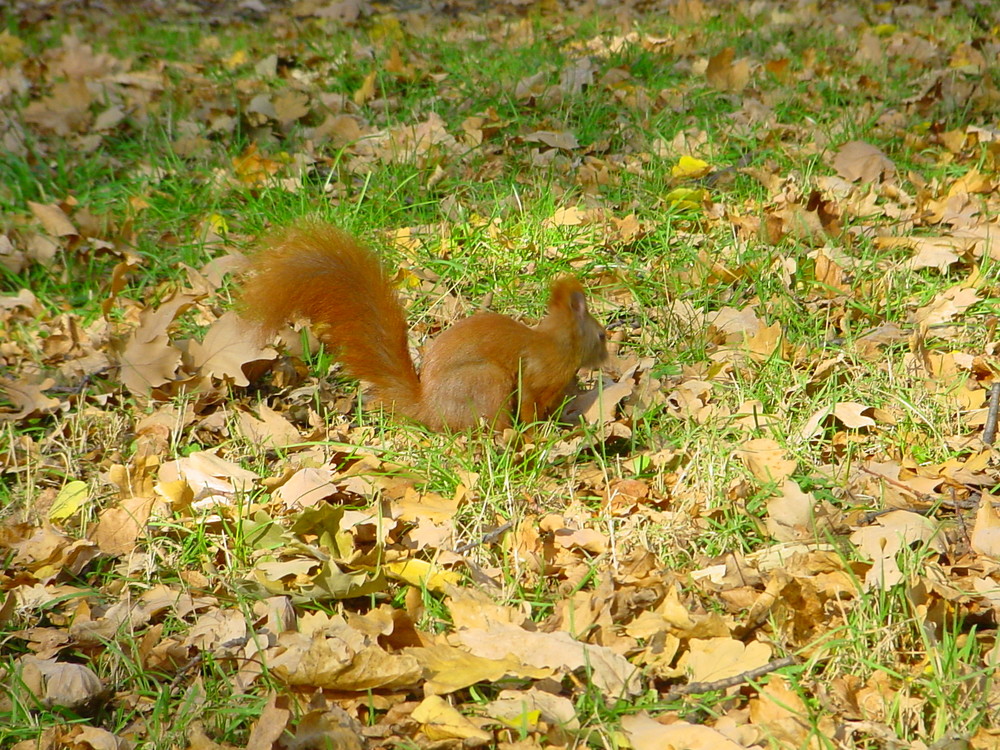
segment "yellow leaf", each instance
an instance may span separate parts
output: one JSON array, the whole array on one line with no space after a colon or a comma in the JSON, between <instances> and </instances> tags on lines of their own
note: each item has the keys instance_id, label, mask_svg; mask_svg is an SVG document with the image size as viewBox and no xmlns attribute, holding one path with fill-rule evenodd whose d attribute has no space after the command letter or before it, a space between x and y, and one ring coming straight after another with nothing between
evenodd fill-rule
<instances>
[{"instance_id":1,"label":"yellow leaf","mask_svg":"<svg viewBox=\"0 0 1000 750\"><path fill-rule=\"evenodd\" d=\"M383 568L390 577L401 580L415 587L425 587L437 593L443 593L447 584L458 584L461 580L460 575L455 572L442 569L429 562L421 560L408 560L385 564Z\"/></svg>"},{"instance_id":2,"label":"yellow leaf","mask_svg":"<svg viewBox=\"0 0 1000 750\"><path fill-rule=\"evenodd\" d=\"M673 177L688 179L693 179L703 177L711 171L711 165L704 160L685 155L681 156L677 164L673 166L671 172Z\"/></svg>"},{"instance_id":3,"label":"yellow leaf","mask_svg":"<svg viewBox=\"0 0 1000 750\"><path fill-rule=\"evenodd\" d=\"M245 50L238 50L229 57L223 61L225 67L230 70L236 69L246 63L248 58L247 54Z\"/></svg>"},{"instance_id":4,"label":"yellow leaf","mask_svg":"<svg viewBox=\"0 0 1000 750\"><path fill-rule=\"evenodd\" d=\"M498 719L501 723L513 729L528 731L535 731L541 718L541 711L537 709L532 710L526 710L517 716L508 718L500 717Z\"/></svg>"},{"instance_id":5,"label":"yellow leaf","mask_svg":"<svg viewBox=\"0 0 1000 750\"><path fill-rule=\"evenodd\" d=\"M23 52L24 42L19 38L11 34L8 30L4 30L0 35L0 63L7 65L17 62L23 57Z\"/></svg>"},{"instance_id":6,"label":"yellow leaf","mask_svg":"<svg viewBox=\"0 0 1000 750\"><path fill-rule=\"evenodd\" d=\"M421 723L423 732L430 740L446 740L451 739L474 740L478 742L489 742L492 738L490 734L475 726L469 719L462 715L439 696L430 696L414 709L411 715L412 719Z\"/></svg>"},{"instance_id":7,"label":"yellow leaf","mask_svg":"<svg viewBox=\"0 0 1000 750\"><path fill-rule=\"evenodd\" d=\"M49 521L63 521L76 514L89 500L88 486L84 481L75 480L69 482L62 487L48 513Z\"/></svg>"},{"instance_id":8,"label":"yellow leaf","mask_svg":"<svg viewBox=\"0 0 1000 750\"><path fill-rule=\"evenodd\" d=\"M894 24L884 23L886 24L879 24L873 28L874 33L879 36L884 37L892 35L898 29Z\"/></svg>"},{"instance_id":9,"label":"yellow leaf","mask_svg":"<svg viewBox=\"0 0 1000 750\"><path fill-rule=\"evenodd\" d=\"M211 227L213 232L220 235L224 235L228 233L228 224L225 218L221 215L217 213L212 213L209 217L209 224Z\"/></svg>"},{"instance_id":10,"label":"yellow leaf","mask_svg":"<svg viewBox=\"0 0 1000 750\"><path fill-rule=\"evenodd\" d=\"M385 39L399 41L406 37L399 19L394 15L384 14L374 18L370 34L373 40L383 40Z\"/></svg>"},{"instance_id":11,"label":"yellow leaf","mask_svg":"<svg viewBox=\"0 0 1000 750\"><path fill-rule=\"evenodd\" d=\"M372 71L367 75L359 88L353 93L353 100L356 105L362 105L375 97L375 89L376 71Z\"/></svg>"},{"instance_id":12,"label":"yellow leaf","mask_svg":"<svg viewBox=\"0 0 1000 750\"><path fill-rule=\"evenodd\" d=\"M700 189L682 188L676 188L665 195L665 200L678 208L689 209L700 209L703 201L706 196L706 192Z\"/></svg>"}]
</instances>

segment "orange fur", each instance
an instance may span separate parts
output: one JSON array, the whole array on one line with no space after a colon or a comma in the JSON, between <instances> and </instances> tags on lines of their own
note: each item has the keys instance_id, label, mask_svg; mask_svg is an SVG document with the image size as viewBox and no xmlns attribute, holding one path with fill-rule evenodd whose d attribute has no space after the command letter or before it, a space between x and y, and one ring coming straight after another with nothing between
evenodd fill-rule
<instances>
[{"instance_id":1,"label":"orange fur","mask_svg":"<svg viewBox=\"0 0 1000 750\"><path fill-rule=\"evenodd\" d=\"M582 285L573 277L554 281L546 315L534 328L496 313L479 313L452 326L425 347L422 370L418 376L408 349L405 313L378 258L345 233L329 225L313 221L280 230L264 240L242 294L243 313L271 333L292 316L312 320L321 338L338 349L341 361L352 376L373 384L378 398L399 413L435 429L463 430L484 418L499 430L508 425L515 414L522 422L544 418L559 404L579 367L598 365L606 356L604 330L588 312Z\"/></svg>"}]
</instances>

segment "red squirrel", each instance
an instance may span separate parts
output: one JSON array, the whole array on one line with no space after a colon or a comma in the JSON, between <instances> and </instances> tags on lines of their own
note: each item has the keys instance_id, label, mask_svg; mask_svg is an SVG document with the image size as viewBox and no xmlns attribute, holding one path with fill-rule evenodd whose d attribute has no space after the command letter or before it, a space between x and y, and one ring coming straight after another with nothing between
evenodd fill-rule
<instances>
[{"instance_id":1,"label":"red squirrel","mask_svg":"<svg viewBox=\"0 0 1000 750\"><path fill-rule=\"evenodd\" d=\"M405 311L378 256L346 233L324 222L308 221L279 230L263 240L242 288L242 314L260 324L265 334L271 334L292 317L311 320L320 339L335 349L348 374L373 385L379 403L434 430L463 430L485 419L494 429L503 430L516 418L524 423L542 419L561 403L579 368L597 366L607 357L605 329L589 314L582 285L575 278L563 277L552 283L546 316L533 328L495 312L480 312L449 327L424 348L419 376L409 352Z\"/></svg>"}]
</instances>

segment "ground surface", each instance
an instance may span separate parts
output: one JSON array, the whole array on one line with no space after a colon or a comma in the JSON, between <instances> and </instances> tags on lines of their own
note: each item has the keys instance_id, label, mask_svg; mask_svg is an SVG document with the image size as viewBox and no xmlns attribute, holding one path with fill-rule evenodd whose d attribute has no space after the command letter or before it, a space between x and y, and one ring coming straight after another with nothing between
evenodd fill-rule
<instances>
[{"instance_id":1,"label":"ground surface","mask_svg":"<svg viewBox=\"0 0 1000 750\"><path fill-rule=\"evenodd\" d=\"M5 8L0 43L0 550L0 746L59 748L375 747L984 748L1000 745L1000 695L995 684L1000 537L988 394L997 380L999 15L991 3L655 2L638 4L269 2L230 3L16 3ZM542 315L548 281L569 271L585 280L594 313L609 326L615 358L585 379L564 420L506 434L436 435L358 406L358 388L306 331L257 345L234 309L238 276L263 230L317 214L355 233L387 258L409 311L414 347L481 306L530 320Z\"/></svg>"}]
</instances>

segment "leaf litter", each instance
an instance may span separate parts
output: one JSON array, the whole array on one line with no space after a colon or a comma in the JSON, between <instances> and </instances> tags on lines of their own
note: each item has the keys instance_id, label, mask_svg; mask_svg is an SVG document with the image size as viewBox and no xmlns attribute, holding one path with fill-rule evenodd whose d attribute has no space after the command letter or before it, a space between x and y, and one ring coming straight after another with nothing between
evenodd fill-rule
<instances>
[{"instance_id":1,"label":"leaf litter","mask_svg":"<svg viewBox=\"0 0 1000 750\"><path fill-rule=\"evenodd\" d=\"M539 223L566 234L572 259L638 256L671 216L671 242L694 250L682 265L664 248L643 258L642 276L675 279L644 306L618 265L589 266L613 313L638 318L601 380L566 410L589 429L551 433L548 470L506 505L490 503L489 448L459 436L450 451L478 452L477 472L460 468L447 494L424 476L406 441L428 448L426 435L356 421L356 396L334 381L306 373L301 334L285 331L278 347L256 343L225 297L224 276L239 270L245 237L216 212L193 216L211 262L186 264L174 284L142 290L128 281L153 264L135 250L144 232L166 253L178 240L149 217L172 169L142 156L128 168L143 179L121 208L83 204L72 194L20 202L0 235L0 264L9 272L0 301L4 500L2 592L4 713L10 747L183 747L444 746L819 747L996 747L1000 736L996 690L998 583L997 457L986 435L988 391L996 386L997 161L995 36L980 30L972 41L934 35L944 6L838 6L818 15L803 5L682 2L627 5L604 32L586 38L559 3L541 4L538 17L484 14L474 3L455 3L458 13L305 0L285 7L254 3L209 11L217 30L181 61L115 54L96 41L114 22L84 7L58 36L47 8L23 2L24 18L0 34L0 138L11 157L42 164L63 156L95 160L151 122L166 123L175 155L209 165L213 190L303 192L319 170L328 200L351 201L358 176L377 169L420 167L427 191L442 185L441 226L400 229L405 297L438 300L416 334L429 333L472 305L419 266L428 243L458 249L463 221L510 249L520 242L462 187L515 169L546 170L562 203ZM543 37L558 40L566 63L483 87L533 113L523 122L496 109L416 112L411 122L380 117L422 86L453 102L461 93L434 55L405 38L428 35L518 49ZM684 109L685 96L709 91L731 103L723 121L681 120L673 133L631 132L623 120L594 135L549 113L587 96L633 113ZM299 61L279 42L331 22L355 31L353 57L381 60L346 93L321 85L338 62L317 52ZM712 43L706 28L730 12L753 20L763 41L801 25L836 39L829 47ZM43 268L69 285L80 262L109 264L103 299L42 295L19 276ZM221 28L245 25L244 13L272 23L274 51L226 48ZM833 110L824 81L864 92L852 115L871 124L860 131ZM659 160L666 184L628 202L609 196ZM644 59L675 67L675 87L652 89L638 71ZM189 703L207 702L219 713L167 730L160 716L184 716ZM741 518L741 544L713 545L730 508ZM881 65L913 74L904 99L874 72ZM824 320L826 341L803 340L798 318ZM968 3L974 28L1000 24L987 4ZM226 703L248 708L233 736L219 718ZM244 129L251 134L240 151L219 159L218 144ZM746 387L773 368L789 373L766 392ZM761 150L734 161L724 144L740 141ZM781 293L757 296L748 281L767 277ZM638 31L659 12L670 21L659 33ZM279 400L255 393L265 371ZM535 444L505 446L529 462ZM787 119L789 105L810 113L803 122ZM664 371L678 347L694 352Z\"/></svg>"}]
</instances>

